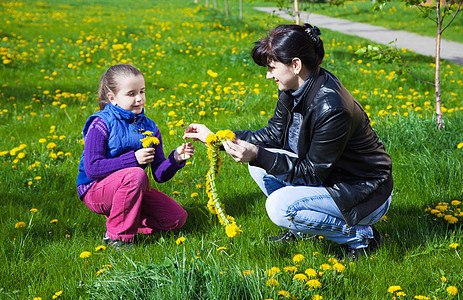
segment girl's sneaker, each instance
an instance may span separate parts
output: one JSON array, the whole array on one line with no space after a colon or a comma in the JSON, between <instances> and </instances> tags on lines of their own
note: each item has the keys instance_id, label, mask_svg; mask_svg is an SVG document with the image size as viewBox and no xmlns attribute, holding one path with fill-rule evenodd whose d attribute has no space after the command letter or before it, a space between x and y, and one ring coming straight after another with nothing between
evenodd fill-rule
<instances>
[{"instance_id":1,"label":"girl's sneaker","mask_svg":"<svg viewBox=\"0 0 463 300\"><path fill-rule=\"evenodd\" d=\"M103 238L103 243L105 244L110 248L112 248L120 252L122 250L132 250L133 248L133 244L132 242L117 240L115 240L111 239L106 232Z\"/></svg>"}]
</instances>

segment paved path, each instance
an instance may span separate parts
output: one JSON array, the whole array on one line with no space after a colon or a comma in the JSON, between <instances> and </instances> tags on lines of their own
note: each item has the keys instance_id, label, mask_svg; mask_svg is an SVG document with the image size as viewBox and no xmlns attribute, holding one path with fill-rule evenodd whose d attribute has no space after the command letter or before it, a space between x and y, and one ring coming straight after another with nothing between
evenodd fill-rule
<instances>
[{"instance_id":1,"label":"paved path","mask_svg":"<svg viewBox=\"0 0 463 300\"><path fill-rule=\"evenodd\" d=\"M396 44L397 48L404 48L409 49L416 53L435 57L435 38L423 36L416 34L404 31L393 30L381 27L329 17L301 11L300 15L301 23L308 23L321 28L326 28L331 30L340 32L345 34L358 36L378 43L386 45L397 39ZM463 44L451 41L441 40L441 58L458 64L463 65ZM282 18L293 21L296 19L287 13L287 11L272 7L254 7L258 10L269 13L273 13Z\"/></svg>"}]
</instances>

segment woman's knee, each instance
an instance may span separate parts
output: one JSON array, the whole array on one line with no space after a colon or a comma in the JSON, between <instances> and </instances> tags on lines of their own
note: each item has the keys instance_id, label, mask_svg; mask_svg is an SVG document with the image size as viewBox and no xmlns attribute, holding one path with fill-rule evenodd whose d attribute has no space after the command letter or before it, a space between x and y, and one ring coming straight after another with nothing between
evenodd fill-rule
<instances>
[{"instance_id":1,"label":"woman's knee","mask_svg":"<svg viewBox=\"0 0 463 300\"><path fill-rule=\"evenodd\" d=\"M266 210L268 215L272 222L281 227L286 227L288 223L290 216L288 216L288 208L282 200L280 193L277 192L280 190L277 190L268 197L266 203Z\"/></svg>"}]
</instances>

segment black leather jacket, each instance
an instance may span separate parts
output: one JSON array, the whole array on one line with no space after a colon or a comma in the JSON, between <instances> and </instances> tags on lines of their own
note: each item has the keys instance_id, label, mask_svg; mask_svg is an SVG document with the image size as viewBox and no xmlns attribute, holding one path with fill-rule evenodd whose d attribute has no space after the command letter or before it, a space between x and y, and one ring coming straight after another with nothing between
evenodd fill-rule
<instances>
[{"instance_id":1,"label":"black leather jacket","mask_svg":"<svg viewBox=\"0 0 463 300\"><path fill-rule=\"evenodd\" d=\"M377 135L370 125L369 119L362 107L345 88L334 75L320 68L310 80L304 93L303 99L293 108L294 99L288 91L280 92L274 115L264 128L254 131L247 130L234 132L238 138L260 146L256 159L249 164L265 169L267 173L275 175L288 174L290 183L296 178L303 178L306 186L324 186L333 198L348 225L353 226L383 204L391 194L393 187L391 159ZM298 159L284 154L267 151L265 148L287 149L289 127L292 121L293 111L301 113L303 117L298 144ZM309 94L318 76L323 76L321 86L312 101L308 103Z\"/></svg>"}]
</instances>

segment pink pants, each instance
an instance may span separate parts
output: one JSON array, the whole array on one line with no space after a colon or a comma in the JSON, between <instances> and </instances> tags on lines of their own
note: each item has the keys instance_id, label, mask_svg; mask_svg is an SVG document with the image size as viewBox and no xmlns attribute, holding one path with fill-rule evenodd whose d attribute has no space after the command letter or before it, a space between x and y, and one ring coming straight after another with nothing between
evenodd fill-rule
<instances>
[{"instance_id":1,"label":"pink pants","mask_svg":"<svg viewBox=\"0 0 463 300\"><path fill-rule=\"evenodd\" d=\"M112 240L132 241L135 234L138 233L149 234L160 231L168 231L177 229L183 226L187 217L187 213L181 206L168 196L154 189L149 189L149 182L147 174L144 169L137 167L133 167L120 170L95 183L87 192L83 199L87 207L94 212L107 216L107 234Z\"/></svg>"}]
</instances>

